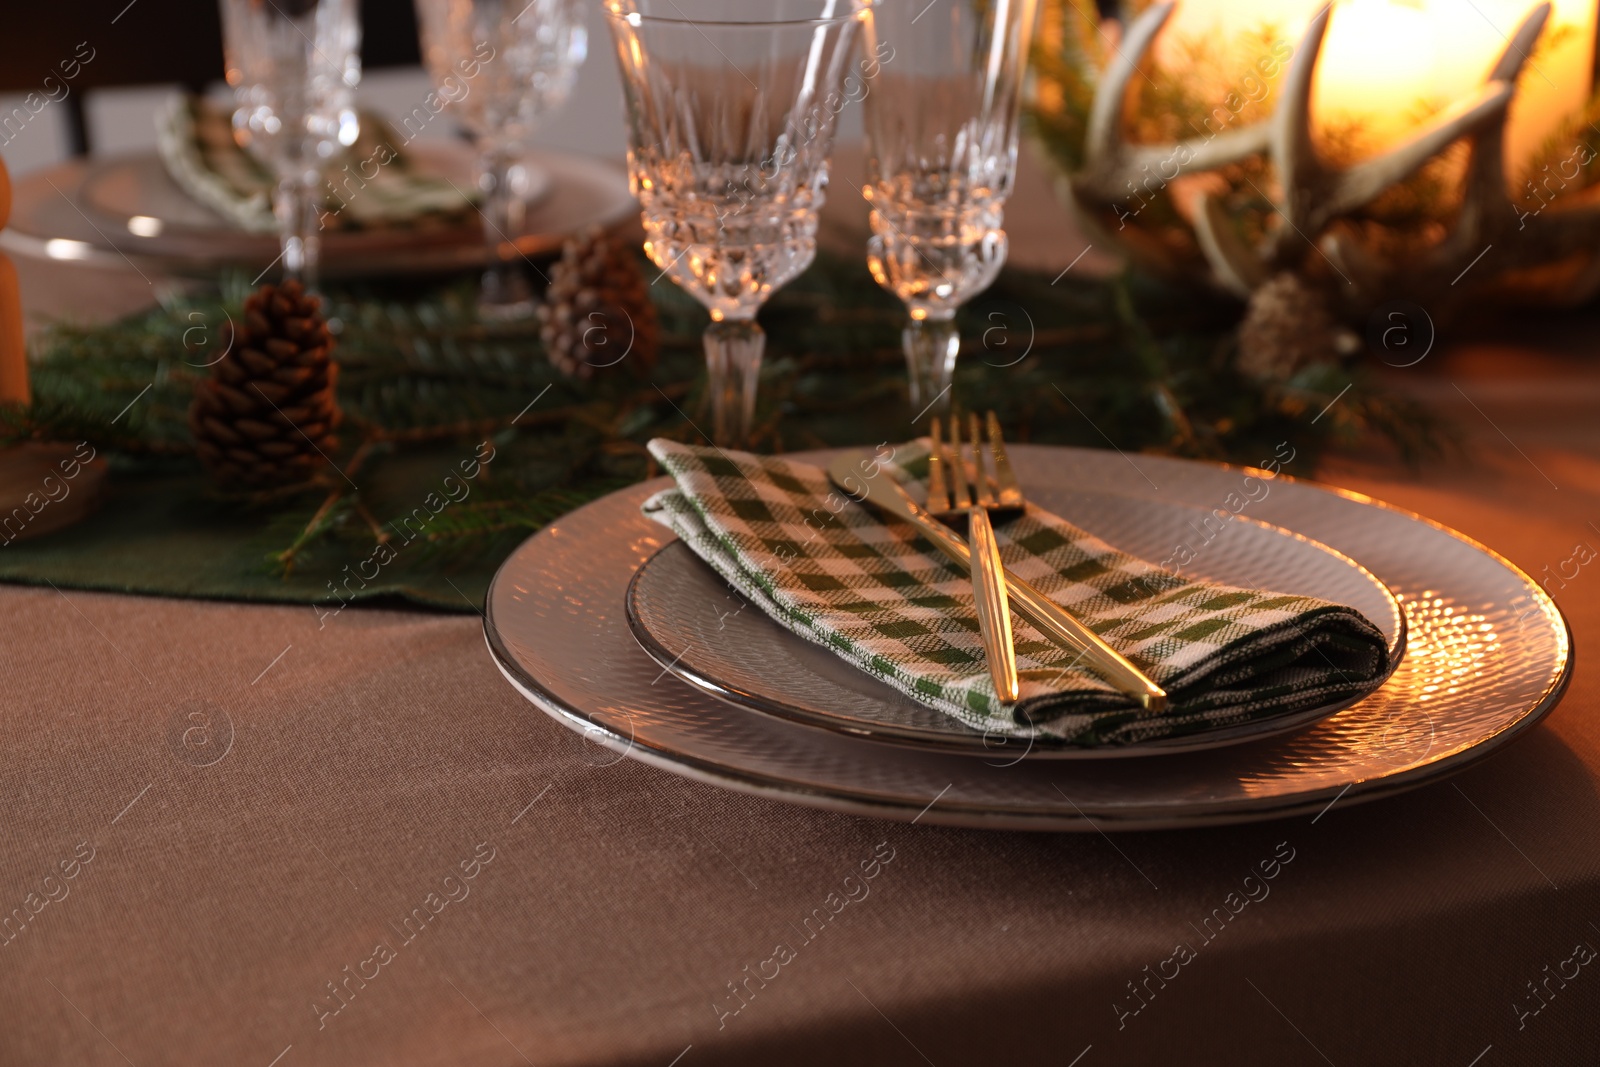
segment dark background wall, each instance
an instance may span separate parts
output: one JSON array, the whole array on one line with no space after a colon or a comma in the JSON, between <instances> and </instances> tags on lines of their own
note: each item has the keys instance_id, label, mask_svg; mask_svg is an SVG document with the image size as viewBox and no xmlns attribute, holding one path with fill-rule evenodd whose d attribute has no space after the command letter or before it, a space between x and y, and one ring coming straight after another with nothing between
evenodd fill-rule
<instances>
[{"instance_id":1,"label":"dark background wall","mask_svg":"<svg viewBox=\"0 0 1600 1067\"><path fill-rule=\"evenodd\" d=\"M216 0L36 0L7 6L0 34L0 92L27 92L35 90L85 43L94 50L92 62L83 65L64 104L70 109L69 134L74 152L84 152L83 90L112 86L178 83L196 90L224 76L219 8ZM363 65L372 68L415 65L420 62L415 14L410 0L367 0L362 5Z\"/></svg>"}]
</instances>

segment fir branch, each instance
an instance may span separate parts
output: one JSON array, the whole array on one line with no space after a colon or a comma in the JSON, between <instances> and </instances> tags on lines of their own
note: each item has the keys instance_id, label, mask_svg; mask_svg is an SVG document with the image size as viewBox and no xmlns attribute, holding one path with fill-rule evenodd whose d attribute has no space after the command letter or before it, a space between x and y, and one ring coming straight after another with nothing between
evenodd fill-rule
<instances>
[{"instance_id":1,"label":"fir branch","mask_svg":"<svg viewBox=\"0 0 1600 1067\"><path fill-rule=\"evenodd\" d=\"M650 292L670 330L648 380L619 365L583 383L562 378L548 366L532 324L476 323L471 282L436 287L376 284L332 294L329 311L337 318L345 449L333 458L360 490L328 471L317 508L302 486L233 503L260 511L285 540L271 558L282 572L304 567L312 553L366 557L387 529L377 515L414 516L423 497L439 488L428 455L439 454L439 471L455 469L454 443L492 441L498 454L464 499L432 517L419 559L532 531L572 507L654 472L643 444L655 435L695 441L710 418L697 333L705 316L683 293L663 285ZM993 407L1016 440L1140 449L1255 463L1290 431L1309 457L1329 441L1379 438L1410 460L1424 455L1443 435L1405 404L1359 387L1318 424L1308 420L1349 383L1365 381L1358 367L1270 387L1242 378L1231 366L1230 347L1237 307L1173 290L1131 273L1109 282L1066 280L1011 270L960 314L964 345L955 388L965 407ZM0 411L0 439L87 439L138 470L190 464L198 495L210 495L189 453L188 399L210 355L183 342L193 315L233 315L247 285L226 277L217 290L182 293L151 312L102 326L58 325L38 338L32 407ZM760 386L759 441L774 449L899 440L909 425L899 340L904 308L875 285L859 260L821 256L815 267L775 295L761 315L771 340ZM993 358L984 346L993 315L1026 309L1031 330L1026 359Z\"/></svg>"}]
</instances>

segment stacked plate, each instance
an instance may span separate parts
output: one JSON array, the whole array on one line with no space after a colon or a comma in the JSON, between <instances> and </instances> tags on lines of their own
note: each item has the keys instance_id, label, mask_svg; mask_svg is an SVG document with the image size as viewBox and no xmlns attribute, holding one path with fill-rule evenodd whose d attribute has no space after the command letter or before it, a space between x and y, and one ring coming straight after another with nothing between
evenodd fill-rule
<instances>
[{"instance_id":1,"label":"stacked plate","mask_svg":"<svg viewBox=\"0 0 1600 1067\"><path fill-rule=\"evenodd\" d=\"M1359 700L1211 733L1114 748L1089 748L981 734L924 707L766 619L661 527L639 515L639 506L664 480L620 491L575 512L531 538L506 561L489 592L485 621L487 642L503 673L538 707L586 736L599 759L635 758L700 780L825 808L924 822L1014 829L1144 829L1244 821L1309 812L1401 791L1461 768L1493 751L1541 718L1557 702L1571 671L1570 632L1551 599L1512 564L1454 531L1365 497L1241 468L1098 451L1018 445L1009 451L1031 500L1142 559L1193 556L1186 573L1224 583L1319 596L1356 607L1383 631L1397 665L1380 689ZM824 463L830 452L797 457Z\"/></svg>"},{"instance_id":2,"label":"stacked plate","mask_svg":"<svg viewBox=\"0 0 1600 1067\"><path fill-rule=\"evenodd\" d=\"M245 232L187 195L169 175L160 159L153 153L85 163L75 162L33 173L17 181L10 224L0 235L0 245L24 254L119 267L129 264L164 273L214 275L219 269L239 268L253 275L274 263L280 251L276 235ZM621 169L604 161L560 154L532 153L525 160L530 178L525 230L515 241L524 257L552 253L568 237L592 226L611 227L635 215L638 210ZM483 266L487 256L482 227L474 216L463 225L420 229L393 228L351 232L331 230L323 236L322 265L326 276L445 272ZM464 190L474 187L474 160L469 146L458 143L417 141L406 149L417 171L447 179Z\"/></svg>"}]
</instances>

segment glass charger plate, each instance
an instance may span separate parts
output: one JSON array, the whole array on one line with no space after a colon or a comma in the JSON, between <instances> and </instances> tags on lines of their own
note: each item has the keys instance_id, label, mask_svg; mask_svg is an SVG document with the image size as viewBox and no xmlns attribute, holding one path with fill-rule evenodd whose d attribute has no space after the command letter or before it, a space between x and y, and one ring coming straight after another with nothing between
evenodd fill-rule
<instances>
[{"instance_id":1,"label":"glass charger plate","mask_svg":"<svg viewBox=\"0 0 1600 1067\"><path fill-rule=\"evenodd\" d=\"M527 540L504 563L486 598L485 639L502 673L538 707L600 746L685 776L758 795L858 814L996 829L1073 830L1154 829L1269 819L1382 797L1440 778L1488 755L1548 714L1566 687L1572 663L1569 629L1552 600L1526 575L1482 545L1428 520L1354 494L1235 467L1092 450L1016 445L1009 451L1029 492L1099 491L1232 510L1231 500L1254 496L1244 514L1300 532L1360 561L1395 594L1407 618L1407 655L1380 691L1300 731L1219 749L1131 761L985 760L874 744L735 708L666 673L639 646L625 620L625 593L636 571L673 536L638 513L640 502L667 483L663 478L620 491L574 512ZM797 457L823 463L828 452Z\"/></svg>"},{"instance_id":2,"label":"glass charger plate","mask_svg":"<svg viewBox=\"0 0 1600 1067\"><path fill-rule=\"evenodd\" d=\"M1356 702L1353 698L1270 718L1132 745L1085 747L1054 738L1015 738L977 730L921 704L827 650L784 629L755 607L750 607L680 541L661 548L634 576L627 594L628 620L636 638L657 663L678 677L730 703L808 725L882 743L990 758L1114 758L1203 750L1294 730ZM1381 582L1354 561L1309 538L1246 517L1221 521L1204 509L1126 496L1073 490L1032 493L1036 503L1079 524L1112 545L1145 559L1169 559L1176 545L1209 537L1187 572L1194 577L1236 586L1312 595L1356 608L1384 632L1392 663L1399 663L1404 646L1404 617L1398 603Z\"/></svg>"},{"instance_id":3,"label":"glass charger plate","mask_svg":"<svg viewBox=\"0 0 1600 1067\"><path fill-rule=\"evenodd\" d=\"M116 267L129 266L182 275L207 275L233 267L255 275L274 262L280 250L275 234L251 234L230 226L177 188L152 154L87 164L78 161L35 172L15 182L11 224L0 235L0 246L26 255ZM637 214L624 171L606 161L564 154L534 152L524 158L548 180L539 200L528 207L524 232L515 244L525 257L556 252L567 238L596 224L607 229ZM487 259L480 225L411 230L331 231L323 235L322 269L325 277L390 275L455 271L482 267ZM470 151L464 146L419 144L413 146L419 167L447 175L471 172ZM215 219L215 230L201 224L206 218Z\"/></svg>"}]
</instances>

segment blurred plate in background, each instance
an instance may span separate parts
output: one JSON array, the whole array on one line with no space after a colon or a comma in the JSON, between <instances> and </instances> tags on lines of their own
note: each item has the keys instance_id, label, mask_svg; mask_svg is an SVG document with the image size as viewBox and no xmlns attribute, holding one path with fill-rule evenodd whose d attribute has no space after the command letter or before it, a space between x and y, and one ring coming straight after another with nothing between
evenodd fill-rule
<instances>
[{"instance_id":1,"label":"blurred plate in background","mask_svg":"<svg viewBox=\"0 0 1600 1067\"><path fill-rule=\"evenodd\" d=\"M17 179L11 223L0 235L0 246L24 255L177 274L210 274L233 267L254 274L266 270L279 256L277 237L243 231L188 196L169 176L155 153L92 161L73 161ZM565 239L592 226L611 227L632 219L637 211L623 169L606 161L574 155L534 152L525 157L532 179L525 232L515 242L524 256L554 253ZM482 267L486 258L481 226L476 225L327 232L323 240L323 273L331 277L444 272ZM473 156L467 144L439 142L412 146L418 169L442 176L465 188L472 182Z\"/></svg>"}]
</instances>

